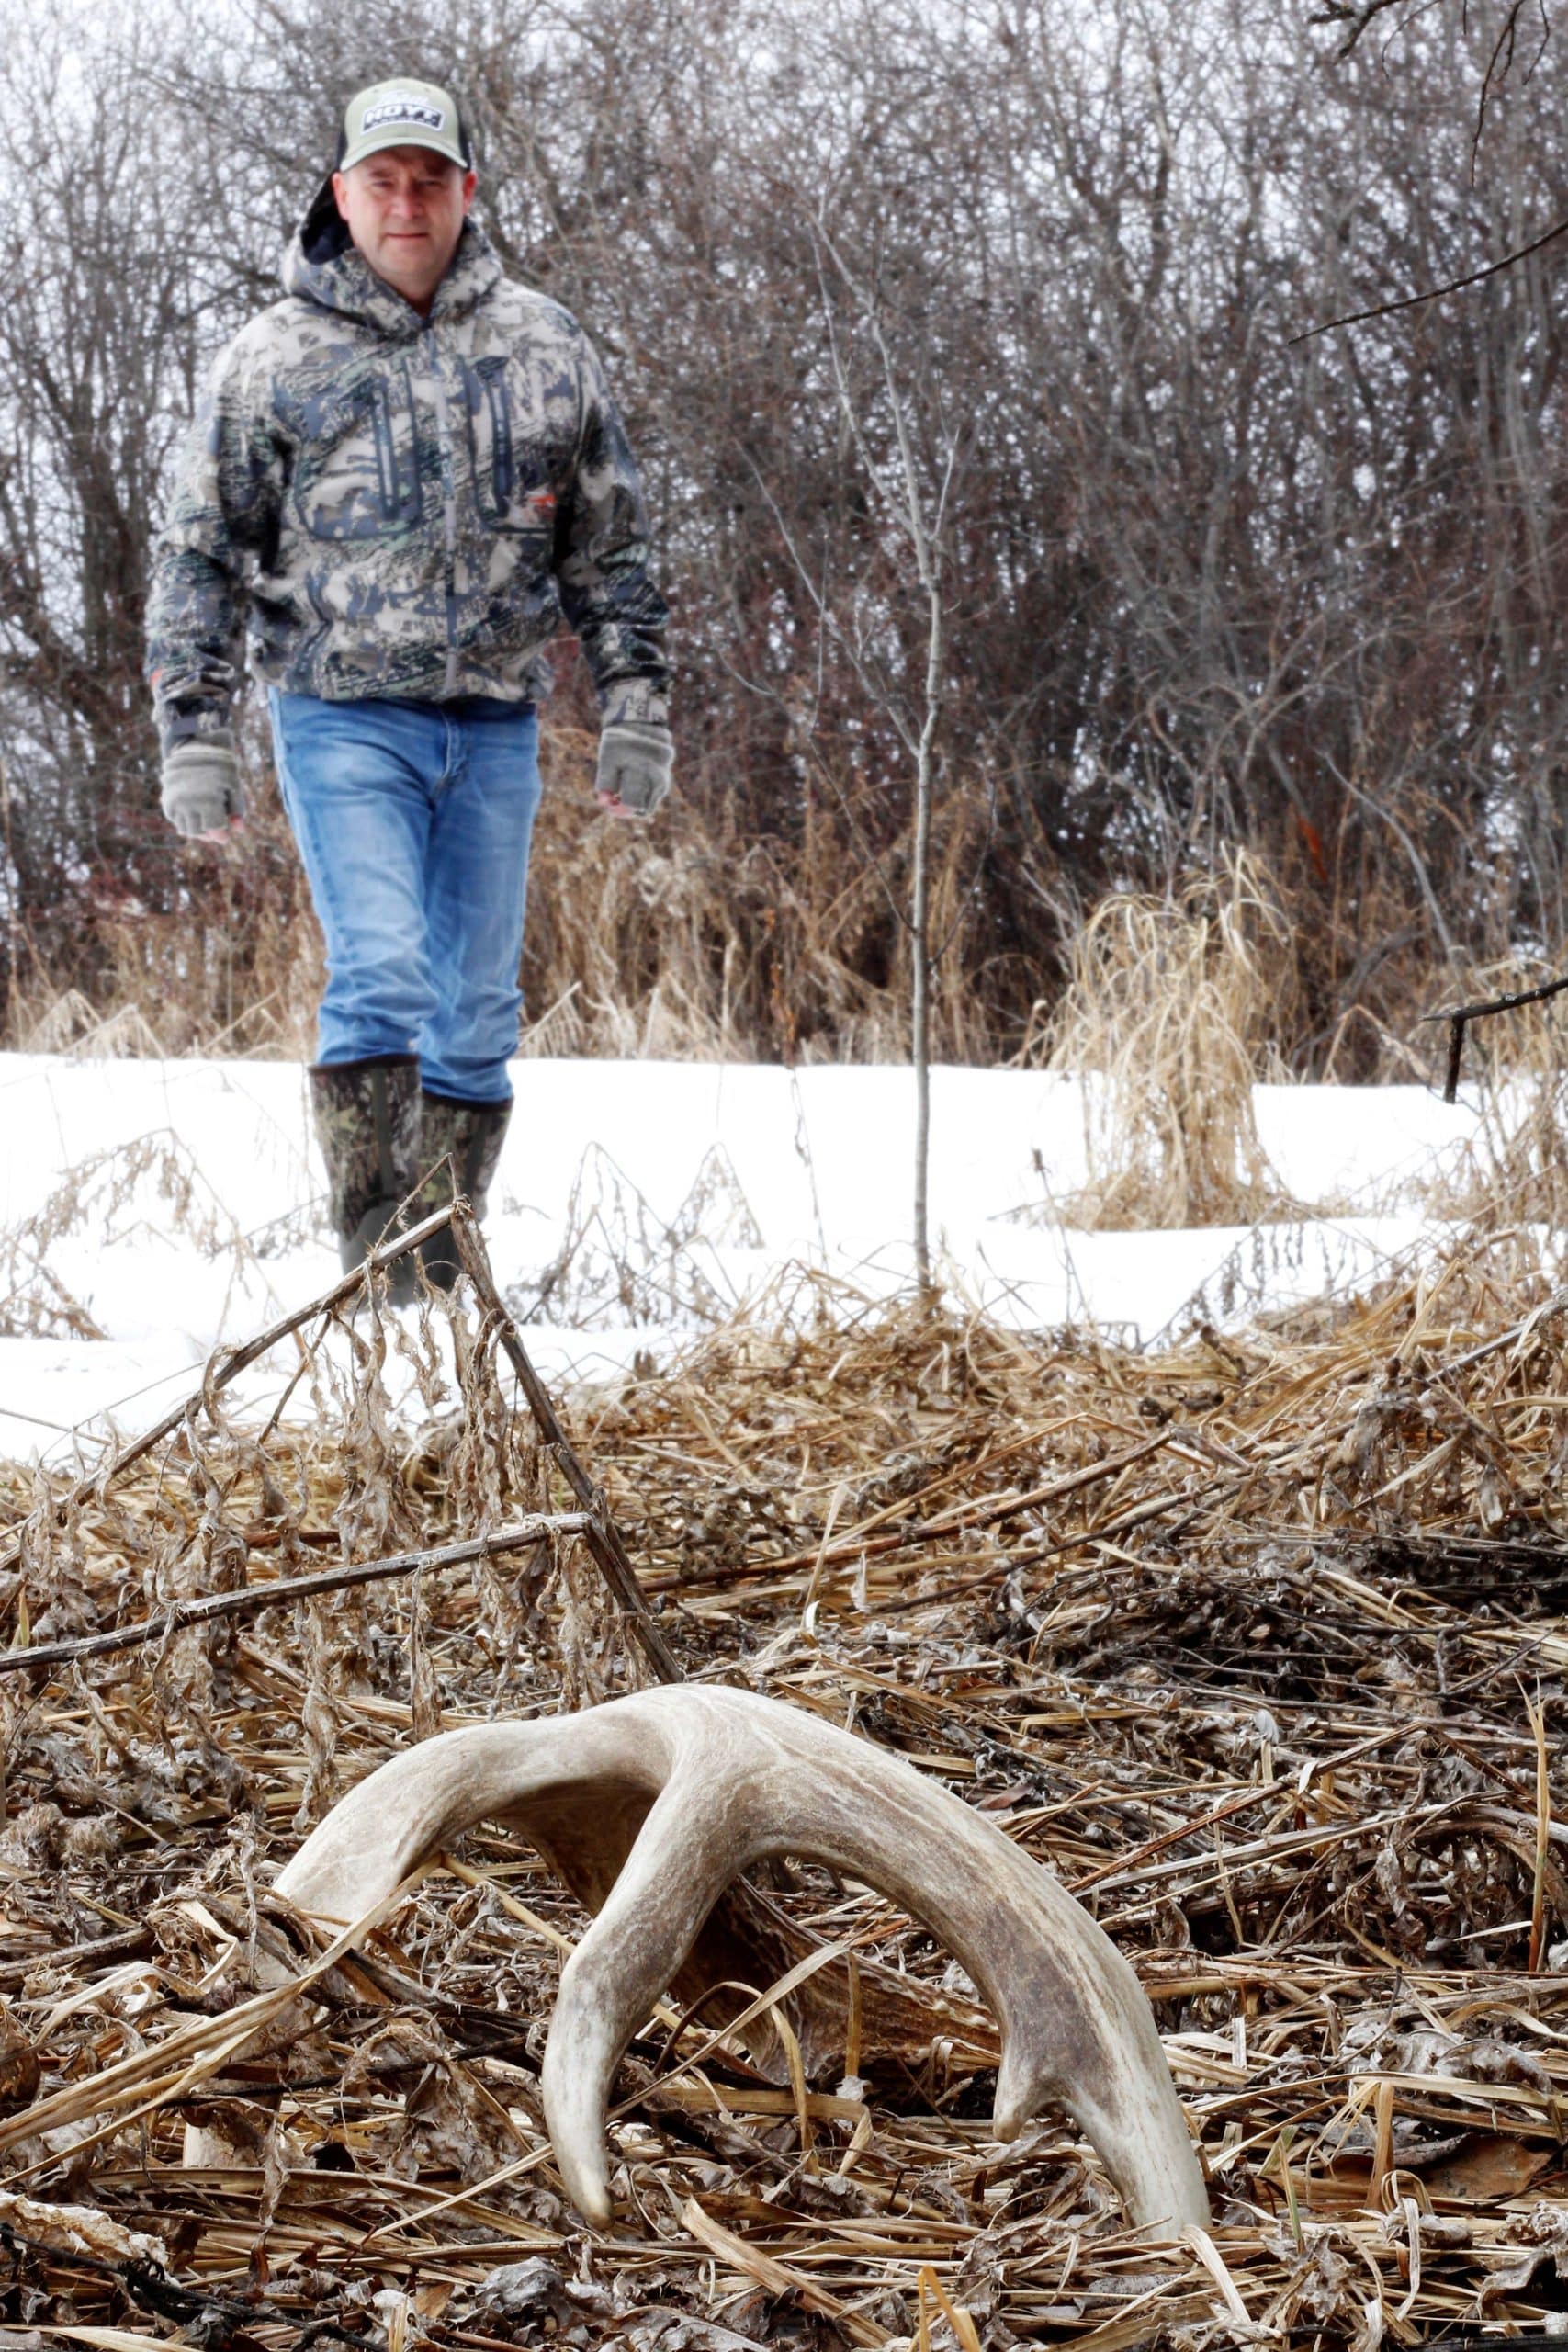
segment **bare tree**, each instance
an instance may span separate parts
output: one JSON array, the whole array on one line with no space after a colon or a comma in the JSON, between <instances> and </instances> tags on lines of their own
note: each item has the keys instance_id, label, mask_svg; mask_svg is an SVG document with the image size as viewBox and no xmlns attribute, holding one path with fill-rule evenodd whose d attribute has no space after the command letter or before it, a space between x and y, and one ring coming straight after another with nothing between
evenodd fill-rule
<instances>
[{"instance_id":1,"label":"bare tree","mask_svg":"<svg viewBox=\"0 0 1568 2352\"><path fill-rule=\"evenodd\" d=\"M0 748L10 780L3 938L96 992L161 923L160 974L211 999L220 938L256 971L288 861L214 880L173 849L153 812L139 605L169 455L218 343L274 291L273 256L326 153L341 89L396 56L468 88L481 133L485 218L512 267L570 304L603 345L646 468L682 639L682 805L668 821L679 923L634 921L635 893L591 942L583 888L540 891L536 974L609 973L578 1000L673 988L701 1024L754 1053L891 1053L964 1057L1017 1051L1081 910L1122 879L1161 887L1245 842L1296 909L1295 983L1279 1047L1300 1067L1368 1073L1442 960L1562 944L1568 732L1562 344L1551 246L1450 301L1292 345L1302 328L1505 258L1568 210L1568 136L1543 75L1514 71L1471 175L1475 99L1500 23L1451 0L1404 15L1396 73L1364 40L1346 58L1277 0L958 0L934 13L909 0L486 0L243 1L220 28L68 24L38 15L0 68L0 228L9 259L0 318ZM592 717L570 657L553 721L561 746ZM552 815L540 856L590 856Z\"/></svg>"},{"instance_id":2,"label":"bare tree","mask_svg":"<svg viewBox=\"0 0 1568 2352\"><path fill-rule=\"evenodd\" d=\"M208 205L201 179L168 169L166 125L140 92L157 64L151 36L133 28L127 51L108 47L93 23L35 6L0 59L0 133L8 161L0 179L0 750L9 778L5 868L11 987L23 942L40 977L97 989L114 967L113 935L141 911L179 903L187 888L172 839L157 815L155 745L142 675L143 619L150 550L172 452L189 423L200 353L212 340L227 266L207 244Z\"/></svg>"},{"instance_id":3,"label":"bare tree","mask_svg":"<svg viewBox=\"0 0 1568 2352\"><path fill-rule=\"evenodd\" d=\"M912 1238L918 1282L923 1293L931 1289L929 1219L931 996L934 957L931 914L931 854L941 729L946 703L948 519L961 446L939 384L913 384L903 376L888 342L878 280L860 275L836 242L829 220L819 211L813 227L836 395L854 451L882 514L911 569L923 636L923 659L906 680L876 662L863 634L852 647L858 674L883 705L909 763L912 836L908 904L898 910L909 933L911 1056L915 1091ZM849 332L863 336L874 356L875 386L863 395L846 347L840 300L850 304ZM924 394L926 433L919 434L913 410ZM923 441L937 478L929 479L919 446ZM875 446L876 421L882 423L884 446Z\"/></svg>"}]
</instances>

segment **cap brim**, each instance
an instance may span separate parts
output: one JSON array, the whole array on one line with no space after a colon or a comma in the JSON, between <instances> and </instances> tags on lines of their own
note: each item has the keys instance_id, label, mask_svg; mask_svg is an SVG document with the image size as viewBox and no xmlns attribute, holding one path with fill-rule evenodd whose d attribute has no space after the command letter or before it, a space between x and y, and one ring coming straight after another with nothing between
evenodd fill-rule
<instances>
[{"instance_id":1,"label":"cap brim","mask_svg":"<svg viewBox=\"0 0 1568 2352\"><path fill-rule=\"evenodd\" d=\"M421 134L415 127L405 122L387 125L355 142L346 150L337 167L345 173L378 152L399 147L420 147L436 154L466 170L470 168L468 160L453 139L437 135Z\"/></svg>"}]
</instances>

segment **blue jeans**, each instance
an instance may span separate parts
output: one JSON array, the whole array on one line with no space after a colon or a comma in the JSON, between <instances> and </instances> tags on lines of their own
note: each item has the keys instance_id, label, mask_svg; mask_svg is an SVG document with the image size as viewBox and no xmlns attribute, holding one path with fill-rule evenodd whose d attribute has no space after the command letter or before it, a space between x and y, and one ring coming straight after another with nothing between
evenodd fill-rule
<instances>
[{"instance_id":1,"label":"blue jeans","mask_svg":"<svg viewBox=\"0 0 1568 2352\"><path fill-rule=\"evenodd\" d=\"M335 702L271 691L273 745L284 802L324 935L329 978L319 1015L318 1060L324 1064L416 1054L425 1091L486 1104L511 1100L508 1061L516 1046L522 998L518 982L530 838L540 793L536 718L532 706L478 698L439 704L370 698Z\"/></svg>"}]
</instances>

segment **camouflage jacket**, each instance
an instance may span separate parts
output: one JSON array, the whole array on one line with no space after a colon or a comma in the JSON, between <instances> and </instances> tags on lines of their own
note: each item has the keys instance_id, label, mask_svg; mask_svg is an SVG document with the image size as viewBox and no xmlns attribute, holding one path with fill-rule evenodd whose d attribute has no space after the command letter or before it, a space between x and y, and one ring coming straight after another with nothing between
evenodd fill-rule
<instances>
[{"instance_id":1,"label":"camouflage jacket","mask_svg":"<svg viewBox=\"0 0 1568 2352\"><path fill-rule=\"evenodd\" d=\"M247 324L222 353L186 448L156 554L148 626L148 662L164 746L192 737L228 741L246 624L254 667L268 683L317 697L536 698L544 685L540 654L564 616L581 640L605 720L667 718L666 607L648 571L647 522L635 464L596 354L571 317L550 300L505 278L493 248L471 220L424 321L315 212L289 248L283 268L287 297Z\"/></svg>"}]
</instances>

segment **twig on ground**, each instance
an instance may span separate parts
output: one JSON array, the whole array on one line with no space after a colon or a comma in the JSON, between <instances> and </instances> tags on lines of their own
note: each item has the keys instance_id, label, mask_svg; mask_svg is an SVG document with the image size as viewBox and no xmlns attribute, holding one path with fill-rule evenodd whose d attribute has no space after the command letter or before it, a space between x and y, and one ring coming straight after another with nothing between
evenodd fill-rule
<instances>
[{"instance_id":1,"label":"twig on ground","mask_svg":"<svg viewBox=\"0 0 1568 2352\"><path fill-rule=\"evenodd\" d=\"M1020 1495L1002 1498L988 1505L870 1537L852 1533L825 1546L772 1559L747 1561L711 1570L697 1577L667 1577L650 1581L650 1590L694 1589L774 1577L809 1566L816 1573L828 1566L885 1555L951 1536L977 1531L1099 1484L1180 1439L1181 1430L1166 1430L1141 1444Z\"/></svg>"},{"instance_id":2,"label":"twig on ground","mask_svg":"<svg viewBox=\"0 0 1568 2352\"><path fill-rule=\"evenodd\" d=\"M0 1963L0 1986L12 1987L21 1984L43 1962L60 1972L141 1955L152 1949L152 1938L151 1928L139 1927L66 1947L39 1953L30 1958Z\"/></svg>"}]
</instances>

